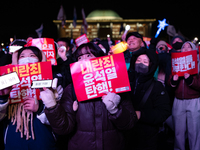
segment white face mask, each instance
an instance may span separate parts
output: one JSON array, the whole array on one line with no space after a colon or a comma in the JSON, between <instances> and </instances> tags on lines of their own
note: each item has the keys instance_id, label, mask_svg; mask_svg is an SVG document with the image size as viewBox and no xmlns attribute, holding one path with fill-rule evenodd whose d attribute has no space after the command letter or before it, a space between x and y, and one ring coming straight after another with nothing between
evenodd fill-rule
<instances>
[{"instance_id":1,"label":"white face mask","mask_svg":"<svg viewBox=\"0 0 200 150\"><path fill-rule=\"evenodd\" d=\"M30 63L34 63L39 61L38 58L26 57L24 58L22 58L18 60L18 64L25 64Z\"/></svg>"}]
</instances>

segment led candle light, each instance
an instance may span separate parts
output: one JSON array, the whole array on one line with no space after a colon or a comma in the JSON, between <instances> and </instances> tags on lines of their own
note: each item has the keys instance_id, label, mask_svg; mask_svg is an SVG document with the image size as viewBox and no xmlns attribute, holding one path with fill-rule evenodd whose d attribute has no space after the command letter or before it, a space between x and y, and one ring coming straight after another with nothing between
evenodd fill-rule
<instances>
[{"instance_id":1,"label":"led candle light","mask_svg":"<svg viewBox=\"0 0 200 150\"><path fill-rule=\"evenodd\" d=\"M121 53L128 49L128 44L124 41L122 42L121 42L112 47L111 49L113 52L113 54L116 54Z\"/></svg>"}]
</instances>

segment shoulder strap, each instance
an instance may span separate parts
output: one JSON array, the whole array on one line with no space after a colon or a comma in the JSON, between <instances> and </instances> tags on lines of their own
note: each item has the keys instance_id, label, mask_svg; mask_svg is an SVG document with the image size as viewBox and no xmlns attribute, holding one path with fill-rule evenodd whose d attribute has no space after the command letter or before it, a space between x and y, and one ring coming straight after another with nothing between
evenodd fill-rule
<instances>
[{"instance_id":1,"label":"shoulder strap","mask_svg":"<svg viewBox=\"0 0 200 150\"><path fill-rule=\"evenodd\" d=\"M154 79L153 81L145 93L139 105L139 108L142 108L142 105L143 107L146 102L152 90L155 83Z\"/></svg>"}]
</instances>

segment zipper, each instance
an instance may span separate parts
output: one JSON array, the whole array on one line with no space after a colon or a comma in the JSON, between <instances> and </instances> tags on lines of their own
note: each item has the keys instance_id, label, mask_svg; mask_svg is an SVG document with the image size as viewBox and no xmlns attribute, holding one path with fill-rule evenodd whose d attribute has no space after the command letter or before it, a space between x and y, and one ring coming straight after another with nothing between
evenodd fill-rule
<instances>
[{"instance_id":1,"label":"zipper","mask_svg":"<svg viewBox=\"0 0 200 150\"><path fill-rule=\"evenodd\" d=\"M135 94L138 82L139 76L136 80L135 86L134 89L134 96Z\"/></svg>"}]
</instances>

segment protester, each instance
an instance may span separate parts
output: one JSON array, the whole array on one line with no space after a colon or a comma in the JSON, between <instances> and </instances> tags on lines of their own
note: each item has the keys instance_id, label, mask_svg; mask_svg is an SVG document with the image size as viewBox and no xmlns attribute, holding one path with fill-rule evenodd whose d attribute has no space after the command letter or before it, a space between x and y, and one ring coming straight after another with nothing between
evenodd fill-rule
<instances>
[{"instance_id":1,"label":"protester","mask_svg":"<svg viewBox=\"0 0 200 150\"><path fill-rule=\"evenodd\" d=\"M98 41L98 43L96 43L103 51L105 54L106 56L110 50L110 48L107 41L105 40L100 40L102 41Z\"/></svg>"},{"instance_id":2,"label":"protester","mask_svg":"<svg viewBox=\"0 0 200 150\"><path fill-rule=\"evenodd\" d=\"M44 125L36 116L42 112L44 106L42 101L38 101L35 97L28 97L24 98L22 103L13 104L9 105L9 99L8 101L9 92L11 88L0 90L0 102L1 100L0 109L0 116L1 120L7 116L8 121L4 121L7 125L4 136L5 150L16 149L50 149L54 150L58 148L56 148L56 142L50 126ZM37 62L46 61L45 55L37 47L32 46L26 47L20 49L13 54L12 61L13 64L22 64L33 63ZM6 110L8 110L8 114L6 116Z\"/></svg>"},{"instance_id":3,"label":"protester","mask_svg":"<svg viewBox=\"0 0 200 150\"><path fill-rule=\"evenodd\" d=\"M165 86L165 88L167 91L169 95L170 99L170 104L172 107L174 96L173 92L174 93L171 88L167 83L170 75L171 73L171 56L169 52L168 54L168 49L167 44L166 42L161 40L161 41L158 42L156 46L156 50L158 54L159 62L158 67L159 65L159 69L157 79L159 81Z\"/></svg>"},{"instance_id":4,"label":"protester","mask_svg":"<svg viewBox=\"0 0 200 150\"><path fill-rule=\"evenodd\" d=\"M133 106L135 109L139 120L138 121L133 129L133 131L129 133L128 137L129 137L127 141L129 149L140 150L157 150L157 143L158 137L159 127L167 118L170 114L170 110L169 99L168 95L164 87L161 82L155 80L153 76L157 68L158 64L158 57L155 51L150 50L145 48L141 48L132 55L131 63L129 70L129 78L131 86L131 92L130 92L133 104Z\"/></svg>"},{"instance_id":5,"label":"protester","mask_svg":"<svg viewBox=\"0 0 200 150\"><path fill-rule=\"evenodd\" d=\"M172 48L171 52L181 52L181 48L183 44L185 41L185 40L182 36L178 35L177 35L173 37L171 41L171 44Z\"/></svg>"},{"instance_id":6,"label":"protester","mask_svg":"<svg viewBox=\"0 0 200 150\"><path fill-rule=\"evenodd\" d=\"M133 127L137 119L136 114L133 108L128 93L117 94L108 92L102 97L89 100L82 102L77 102L73 86L72 83L65 88L63 96L58 104L56 104L53 94L50 90L45 89L45 91L41 92L42 99L45 105L47 100L51 100L51 105L46 106L45 111L47 117L54 131L58 134L69 134L70 131L73 131L69 138L68 146L68 150L72 150L85 149L89 150L100 149L109 149L122 150L124 147L124 143L123 130L127 130ZM96 45L90 42L78 47L74 54L77 61L80 61L102 56L106 54ZM76 126L72 126L68 123L72 121L76 121ZM69 116L74 116L74 118L69 118ZM45 98L45 95L49 95Z\"/></svg>"},{"instance_id":7,"label":"protester","mask_svg":"<svg viewBox=\"0 0 200 150\"><path fill-rule=\"evenodd\" d=\"M194 75L188 74L190 73L185 73L183 77L182 76L178 76L177 74L170 77L169 81L171 86L174 88L175 92L175 96L172 111L172 115L174 123L175 131L175 137L174 150L185 150L185 141L187 136L188 138L190 150L199 150L200 148L200 141L199 143L200 131L199 129L200 125L199 119L200 117L200 109L199 111L200 105L199 103L200 99L200 80L199 73ZM194 50L196 50L196 46L192 43L188 41L182 45L181 52L186 52Z\"/></svg>"},{"instance_id":8,"label":"protester","mask_svg":"<svg viewBox=\"0 0 200 150\"><path fill-rule=\"evenodd\" d=\"M107 42L110 47L114 46L114 42L111 38L109 34L107 36L106 42L107 40Z\"/></svg>"},{"instance_id":9,"label":"protester","mask_svg":"<svg viewBox=\"0 0 200 150\"><path fill-rule=\"evenodd\" d=\"M127 70L129 69L130 65L131 58L132 54L138 50L144 45L143 42L143 36L137 32L129 32L126 36L126 41L128 45L128 49L124 52L125 62L126 62Z\"/></svg>"},{"instance_id":10,"label":"protester","mask_svg":"<svg viewBox=\"0 0 200 150\"><path fill-rule=\"evenodd\" d=\"M57 49L57 53L59 57L58 59L57 57L57 66L53 67L53 72L54 72L60 73L61 77L62 75L63 81L62 85L63 89L72 82L70 70L70 65L73 61L72 57L72 53L70 47L70 40L67 38L59 38L57 41L58 45Z\"/></svg>"}]
</instances>

